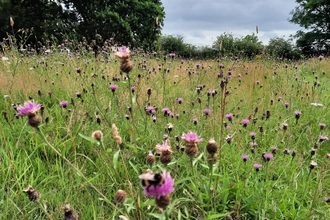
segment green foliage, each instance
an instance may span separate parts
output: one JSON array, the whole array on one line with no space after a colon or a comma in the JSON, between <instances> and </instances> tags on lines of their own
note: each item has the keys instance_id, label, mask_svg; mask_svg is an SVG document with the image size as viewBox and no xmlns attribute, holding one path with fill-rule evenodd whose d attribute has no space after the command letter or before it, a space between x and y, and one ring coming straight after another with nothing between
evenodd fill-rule
<instances>
[{"instance_id":1,"label":"green foliage","mask_svg":"<svg viewBox=\"0 0 330 220\"><path fill-rule=\"evenodd\" d=\"M266 54L274 57L284 59L282 58L293 59L300 59L301 57L300 51L299 51L296 49L295 49L291 39L286 40L282 37L277 37L270 39L270 40L266 50Z\"/></svg>"},{"instance_id":2,"label":"green foliage","mask_svg":"<svg viewBox=\"0 0 330 220\"><path fill-rule=\"evenodd\" d=\"M308 54L313 53L312 49L321 52L328 53L330 46L330 41L329 43L330 35L330 18L329 14L330 6L330 2L327 0L295 0L298 5L294 10L291 11L292 18L288 21L297 24L310 31L306 32L298 31L296 37L298 38L297 43L302 48L304 52Z\"/></svg>"},{"instance_id":3,"label":"green foliage","mask_svg":"<svg viewBox=\"0 0 330 220\"><path fill-rule=\"evenodd\" d=\"M240 38L236 38L231 34L230 34L225 33L219 36L218 36L216 40L213 44L213 48L219 51L219 53L223 56L231 55L236 56L250 58L250 59L255 57L255 55L261 54L262 51L264 46L263 46L261 41L259 41L257 36L253 33L252 35L247 35L244 37Z\"/></svg>"},{"instance_id":4,"label":"green foliage","mask_svg":"<svg viewBox=\"0 0 330 220\"><path fill-rule=\"evenodd\" d=\"M88 0L70 0L52 1L40 0L34 1L4 0L0 7L0 35L3 39L8 37L7 32L16 37L24 30L33 28L33 35L27 42L33 41L34 44L39 41L45 43L45 39L54 38L57 42L61 42L66 39L72 39L74 36L81 40L83 36L89 41L96 38L96 34L103 37L99 43L104 39L113 38L118 44L129 45L132 47L140 47L152 49L161 32L165 15L164 9L160 0L147 0L139 1L135 0L117 1L108 0L104 1ZM14 28L10 27L9 22L10 15L14 19L15 23Z\"/></svg>"}]
</instances>

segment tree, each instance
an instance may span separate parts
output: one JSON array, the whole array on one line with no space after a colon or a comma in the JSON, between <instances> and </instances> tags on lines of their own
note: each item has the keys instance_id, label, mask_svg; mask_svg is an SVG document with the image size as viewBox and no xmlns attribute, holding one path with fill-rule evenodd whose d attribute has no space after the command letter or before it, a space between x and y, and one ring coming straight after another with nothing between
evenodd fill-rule
<instances>
[{"instance_id":1,"label":"tree","mask_svg":"<svg viewBox=\"0 0 330 220\"><path fill-rule=\"evenodd\" d=\"M55 0L0 0L0 37L4 38L8 37L7 32L12 34L12 29L8 23L11 16L15 22L14 31L31 29L33 26L33 37L36 42L41 41L44 43L51 38L60 42L69 37L75 37L81 41L84 36L88 42L96 38L99 39L113 38L115 42L133 47L139 47L150 48L154 46L154 42L160 37L165 15L161 0Z\"/></svg>"},{"instance_id":2,"label":"tree","mask_svg":"<svg viewBox=\"0 0 330 220\"><path fill-rule=\"evenodd\" d=\"M10 38L15 39L17 44L21 44L30 43L37 44L38 41L43 41L43 39L56 38L60 38L61 34L64 29L72 29L74 22L72 22L72 17L69 13L64 11L61 5L53 1L43 0L36 0L32 1L26 0L2 0L0 5L0 38ZM10 26L10 18L11 16L14 22L13 28Z\"/></svg>"},{"instance_id":3,"label":"tree","mask_svg":"<svg viewBox=\"0 0 330 220\"><path fill-rule=\"evenodd\" d=\"M302 48L303 52L311 51L313 49L329 51L330 45L330 0L295 0L299 5L293 10L291 12L292 17L289 21L293 23L298 24L302 27L308 30L308 32L300 31L297 32L296 37L298 38L297 45Z\"/></svg>"},{"instance_id":4,"label":"tree","mask_svg":"<svg viewBox=\"0 0 330 220\"><path fill-rule=\"evenodd\" d=\"M285 40L283 37L274 37L276 38L271 38L268 44L266 51L267 55L278 58L297 59L301 58L300 52L296 49L295 48L292 42L292 39Z\"/></svg>"},{"instance_id":5,"label":"tree","mask_svg":"<svg viewBox=\"0 0 330 220\"><path fill-rule=\"evenodd\" d=\"M100 34L104 38L113 38L115 42L134 47L140 47L149 48L153 47L155 41L159 38L164 21L165 14L164 9L160 0L77 0L60 0L66 7L66 9L74 13L77 21L79 22L79 27L78 32L88 39L93 39L96 34Z\"/></svg>"},{"instance_id":6,"label":"tree","mask_svg":"<svg viewBox=\"0 0 330 220\"><path fill-rule=\"evenodd\" d=\"M220 52L222 56L228 55L243 56L249 58L253 58L255 55L260 54L263 48L262 42L258 40L258 38L255 34L249 35L244 36L246 37L238 38L234 38L232 34L227 34L225 33L219 36L218 36L216 41L214 42L212 47Z\"/></svg>"}]
</instances>

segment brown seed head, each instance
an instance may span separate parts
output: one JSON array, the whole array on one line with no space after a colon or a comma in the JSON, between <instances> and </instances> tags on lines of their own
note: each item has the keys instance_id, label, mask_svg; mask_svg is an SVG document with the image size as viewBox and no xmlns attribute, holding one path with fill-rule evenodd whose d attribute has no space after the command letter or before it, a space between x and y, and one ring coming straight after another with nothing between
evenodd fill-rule
<instances>
[{"instance_id":1,"label":"brown seed head","mask_svg":"<svg viewBox=\"0 0 330 220\"><path fill-rule=\"evenodd\" d=\"M118 190L115 195L115 201L118 203L123 203L127 198L127 194L126 192L122 190Z\"/></svg>"},{"instance_id":2,"label":"brown seed head","mask_svg":"<svg viewBox=\"0 0 330 220\"><path fill-rule=\"evenodd\" d=\"M210 139L207 144L206 147L208 153L212 155L216 153L218 149L218 146L214 139Z\"/></svg>"},{"instance_id":3,"label":"brown seed head","mask_svg":"<svg viewBox=\"0 0 330 220\"><path fill-rule=\"evenodd\" d=\"M70 204L66 204L64 208L64 220L79 220L79 215L78 217L77 213L74 212L71 207Z\"/></svg>"},{"instance_id":4,"label":"brown seed head","mask_svg":"<svg viewBox=\"0 0 330 220\"><path fill-rule=\"evenodd\" d=\"M101 140L103 136L103 135L102 131L98 130L96 132L95 130L92 134L92 137L98 141L102 141Z\"/></svg>"},{"instance_id":5,"label":"brown seed head","mask_svg":"<svg viewBox=\"0 0 330 220\"><path fill-rule=\"evenodd\" d=\"M192 157L196 156L198 152L198 148L196 144L194 142L193 144L189 144L185 146L185 152L187 156Z\"/></svg>"},{"instance_id":6,"label":"brown seed head","mask_svg":"<svg viewBox=\"0 0 330 220\"><path fill-rule=\"evenodd\" d=\"M28 124L32 127L37 127L41 124L42 118L39 116L34 114L33 116L31 115L32 116L28 116Z\"/></svg>"},{"instance_id":7,"label":"brown seed head","mask_svg":"<svg viewBox=\"0 0 330 220\"><path fill-rule=\"evenodd\" d=\"M158 207L162 209L164 209L169 205L171 200L169 194L166 194L168 195L157 197L155 197L155 202Z\"/></svg>"},{"instance_id":8,"label":"brown seed head","mask_svg":"<svg viewBox=\"0 0 330 220\"><path fill-rule=\"evenodd\" d=\"M120 70L125 73L128 73L132 71L130 70L132 70L134 66L133 62L128 59L122 59L121 66L120 65Z\"/></svg>"},{"instance_id":9,"label":"brown seed head","mask_svg":"<svg viewBox=\"0 0 330 220\"><path fill-rule=\"evenodd\" d=\"M28 188L22 191L27 194L28 198L31 202L37 201L40 197L40 193L31 186L28 186Z\"/></svg>"},{"instance_id":10,"label":"brown seed head","mask_svg":"<svg viewBox=\"0 0 330 220\"><path fill-rule=\"evenodd\" d=\"M160 154L160 159L161 163L165 164L165 165L171 162L172 158L172 151L166 150L167 151L162 151L161 156Z\"/></svg>"}]
</instances>

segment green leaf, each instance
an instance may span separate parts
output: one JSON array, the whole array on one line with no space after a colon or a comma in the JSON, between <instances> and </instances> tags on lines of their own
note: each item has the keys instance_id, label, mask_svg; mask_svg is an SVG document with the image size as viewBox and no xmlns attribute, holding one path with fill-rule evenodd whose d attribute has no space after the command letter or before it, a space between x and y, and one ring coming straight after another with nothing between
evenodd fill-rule
<instances>
[{"instance_id":1,"label":"green leaf","mask_svg":"<svg viewBox=\"0 0 330 220\"><path fill-rule=\"evenodd\" d=\"M195 165L202 157L204 153L202 153L194 160L193 161L193 166L195 166Z\"/></svg>"},{"instance_id":2,"label":"green leaf","mask_svg":"<svg viewBox=\"0 0 330 220\"><path fill-rule=\"evenodd\" d=\"M210 220L223 217L228 216L228 213L224 214L216 214L209 216L208 216L207 220Z\"/></svg>"},{"instance_id":3,"label":"green leaf","mask_svg":"<svg viewBox=\"0 0 330 220\"><path fill-rule=\"evenodd\" d=\"M120 151L119 149L116 153L115 151L115 154L113 156L113 165L116 170L118 163L118 159Z\"/></svg>"},{"instance_id":4,"label":"green leaf","mask_svg":"<svg viewBox=\"0 0 330 220\"><path fill-rule=\"evenodd\" d=\"M165 218L164 214L153 213L149 213L147 214L161 220L164 219L165 219Z\"/></svg>"},{"instance_id":5,"label":"green leaf","mask_svg":"<svg viewBox=\"0 0 330 220\"><path fill-rule=\"evenodd\" d=\"M94 144L100 145L100 142L96 140L92 137L90 137L80 133L78 133L79 135L80 136L86 140Z\"/></svg>"},{"instance_id":6,"label":"green leaf","mask_svg":"<svg viewBox=\"0 0 330 220\"><path fill-rule=\"evenodd\" d=\"M136 166L130 161L129 162L129 163L134 170L136 174L138 174L138 170Z\"/></svg>"}]
</instances>

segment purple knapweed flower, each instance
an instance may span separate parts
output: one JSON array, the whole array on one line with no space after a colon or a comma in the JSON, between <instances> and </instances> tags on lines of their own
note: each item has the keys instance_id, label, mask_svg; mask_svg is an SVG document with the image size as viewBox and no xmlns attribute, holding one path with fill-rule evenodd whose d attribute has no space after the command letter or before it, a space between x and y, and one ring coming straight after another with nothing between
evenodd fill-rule
<instances>
[{"instance_id":1,"label":"purple knapweed flower","mask_svg":"<svg viewBox=\"0 0 330 220\"><path fill-rule=\"evenodd\" d=\"M169 172L164 171L161 175L165 182L160 185L153 185L145 186L143 187L144 191L144 194L149 197L157 197L164 196L173 192L174 190L174 186L173 188L174 183L174 179L171 177ZM148 177L145 176L147 175L154 175L151 170L148 174L148 172L139 176L140 179L142 180Z\"/></svg>"},{"instance_id":2,"label":"purple knapweed flower","mask_svg":"<svg viewBox=\"0 0 330 220\"><path fill-rule=\"evenodd\" d=\"M273 154L269 153L265 153L264 155L263 153L263 157L265 161L266 162L273 158Z\"/></svg>"},{"instance_id":3,"label":"purple knapweed flower","mask_svg":"<svg viewBox=\"0 0 330 220\"><path fill-rule=\"evenodd\" d=\"M227 114L225 116L228 120L228 121L232 122L233 116L233 114L231 113Z\"/></svg>"},{"instance_id":4,"label":"purple knapweed flower","mask_svg":"<svg viewBox=\"0 0 330 220\"><path fill-rule=\"evenodd\" d=\"M326 124L322 123L320 123L319 126L322 131L326 126Z\"/></svg>"},{"instance_id":5,"label":"purple knapweed flower","mask_svg":"<svg viewBox=\"0 0 330 220\"><path fill-rule=\"evenodd\" d=\"M61 107L66 108L68 104L68 101L61 101L60 104Z\"/></svg>"},{"instance_id":6,"label":"purple knapweed flower","mask_svg":"<svg viewBox=\"0 0 330 220\"><path fill-rule=\"evenodd\" d=\"M119 50L119 51L114 54L115 56L121 59L128 59L130 55L130 51L129 48L128 48L124 46Z\"/></svg>"},{"instance_id":7,"label":"purple knapweed flower","mask_svg":"<svg viewBox=\"0 0 330 220\"><path fill-rule=\"evenodd\" d=\"M169 116L171 114L171 110L170 112L169 108L163 108L162 111L164 114L164 116Z\"/></svg>"},{"instance_id":8,"label":"purple knapweed flower","mask_svg":"<svg viewBox=\"0 0 330 220\"><path fill-rule=\"evenodd\" d=\"M252 165L254 166L257 172L262 168L262 165L260 164L256 164Z\"/></svg>"},{"instance_id":9,"label":"purple knapweed flower","mask_svg":"<svg viewBox=\"0 0 330 220\"><path fill-rule=\"evenodd\" d=\"M249 134L252 140L254 140L256 135L256 133L254 132L252 132Z\"/></svg>"},{"instance_id":10,"label":"purple knapweed flower","mask_svg":"<svg viewBox=\"0 0 330 220\"><path fill-rule=\"evenodd\" d=\"M180 105L182 103L183 99L181 98L177 98L176 100Z\"/></svg>"},{"instance_id":11,"label":"purple knapweed flower","mask_svg":"<svg viewBox=\"0 0 330 220\"><path fill-rule=\"evenodd\" d=\"M145 109L145 110L147 113L148 114L155 114L156 112L155 108L152 106L147 106Z\"/></svg>"},{"instance_id":12,"label":"purple knapweed flower","mask_svg":"<svg viewBox=\"0 0 330 220\"><path fill-rule=\"evenodd\" d=\"M248 127L246 126L251 123L250 122L248 119L243 119L242 122L243 127Z\"/></svg>"},{"instance_id":13,"label":"purple knapweed flower","mask_svg":"<svg viewBox=\"0 0 330 220\"><path fill-rule=\"evenodd\" d=\"M36 112L40 110L42 105L40 104L35 103L30 101L26 102L25 102L23 106L19 106L15 109L19 112L15 115L18 116L31 116L35 115Z\"/></svg>"},{"instance_id":14,"label":"purple knapweed flower","mask_svg":"<svg viewBox=\"0 0 330 220\"><path fill-rule=\"evenodd\" d=\"M163 138L167 141L163 141L163 143L161 144L157 144L155 148L159 151L162 152L169 151L167 152L173 153L171 146L170 146L168 141L165 139L168 139L168 134L164 134Z\"/></svg>"},{"instance_id":15,"label":"purple knapweed flower","mask_svg":"<svg viewBox=\"0 0 330 220\"><path fill-rule=\"evenodd\" d=\"M249 156L245 154L244 153L241 157L241 160L242 158L245 163L248 159L249 157Z\"/></svg>"},{"instance_id":16,"label":"purple knapweed flower","mask_svg":"<svg viewBox=\"0 0 330 220\"><path fill-rule=\"evenodd\" d=\"M284 104L287 109L289 107L289 103L286 103Z\"/></svg>"},{"instance_id":17,"label":"purple knapweed flower","mask_svg":"<svg viewBox=\"0 0 330 220\"><path fill-rule=\"evenodd\" d=\"M196 67L199 68L200 66L199 62L198 64L197 62Z\"/></svg>"},{"instance_id":18,"label":"purple knapweed flower","mask_svg":"<svg viewBox=\"0 0 330 220\"><path fill-rule=\"evenodd\" d=\"M295 114L295 118L298 120L300 117L302 113L300 113L302 112L297 110L293 113Z\"/></svg>"},{"instance_id":19,"label":"purple knapweed flower","mask_svg":"<svg viewBox=\"0 0 330 220\"><path fill-rule=\"evenodd\" d=\"M177 55L174 53L170 53L169 56L173 58Z\"/></svg>"},{"instance_id":20,"label":"purple knapweed flower","mask_svg":"<svg viewBox=\"0 0 330 220\"><path fill-rule=\"evenodd\" d=\"M200 143L203 139L195 133L190 131L187 134L183 133L182 138L181 136L182 141L187 143L190 144Z\"/></svg>"},{"instance_id":21,"label":"purple knapweed flower","mask_svg":"<svg viewBox=\"0 0 330 220\"><path fill-rule=\"evenodd\" d=\"M228 70L228 75L232 75L232 70Z\"/></svg>"},{"instance_id":22,"label":"purple knapweed flower","mask_svg":"<svg viewBox=\"0 0 330 220\"><path fill-rule=\"evenodd\" d=\"M207 117L210 113L212 111L209 109L205 109L204 112Z\"/></svg>"},{"instance_id":23,"label":"purple knapweed flower","mask_svg":"<svg viewBox=\"0 0 330 220\"><path fill-rule=\"evenodd\" d=\"M114 92L115 92L118 87L117 85L113 84L111 84L110 87L111 91Z\"/></svg>"},{"instance_id":24,"label":"purple knapweed flower","mask_svg":"<svg viewBox=\"0 0 330 220\"><path fill-rule=\"evenodd\" d=\"M276 146L272 146L271 149L272 153L275 154L276 154L276 153L278 149Z\"/></svg>"},{"instance_id":25,"label":"purple knapweed flower","mask_svg":"<svg viewBox=\"0 0 330 220\"><path fill-rule=\"evenodd\" d=\"M320 137L319 135L319 142L321 142L329 140L327 136L325 136L321 135Z\"/></svg>"},{"instance_id":26,"label":"purple knapweed flower","mask_svg":"<svg viewBox=\"0 0 330 220\"><path fill-rule=\"evenodd\" d=\"M131 88L132 93L136 92L135 91L135 87L133 85Z\"/></svg>"},{"instance_id":27,"label":"purple knapweed flower","mask_svg":"<svg viewBox=\"0 0 330 220\"><path fill-rule=\"evenodd\" d=\"M320 55L319 58L319 60L323 60L324 58L324 56Z\"/></svg>"},{"instance_id":28,"label":"purple knapweed flower","mask_svg":"<svg viewBox=\"0 0 330 220\"><path fill-rule=\"evenodd\" d=\"M224 64L220 63L219 65L220 69L224 68Z\"/></svg>"}]
</instances>

